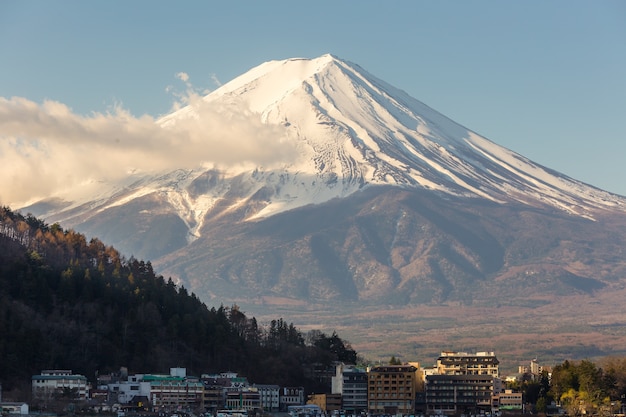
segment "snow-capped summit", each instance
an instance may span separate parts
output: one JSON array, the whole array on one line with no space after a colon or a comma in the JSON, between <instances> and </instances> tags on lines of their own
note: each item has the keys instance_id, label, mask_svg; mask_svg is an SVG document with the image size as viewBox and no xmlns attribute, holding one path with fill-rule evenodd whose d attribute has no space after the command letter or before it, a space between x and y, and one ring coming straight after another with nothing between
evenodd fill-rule
<instances>
[{"instance_id":1,"label":"snow-capped summit","mask_svg":"<svg viewBox=\"0 0 626 417\"><path fill-rule=\"evenodd\" d=\"M268 204L251 217L257 218L312 203L321 203L335 197L344 197L368 185L386 184L435 190L459 196L478 197L497 202L517 201L532 204L547 204L568 212L591 217L596 209L626 209L624 199L587 185L539 165L461 126L398 89L373 76L357 65L328 54L314 59L290 59L263 63L204 97L206 103L223 106L234 103L268 124L284 126L286 136L299 150L300 158L284 162L280 170L265 171L262 167L256 168L251 193L264 186ZM192 105L162 118L161 122L165 127L187 117L198 117Z\"/></svg>"}]
</instances>

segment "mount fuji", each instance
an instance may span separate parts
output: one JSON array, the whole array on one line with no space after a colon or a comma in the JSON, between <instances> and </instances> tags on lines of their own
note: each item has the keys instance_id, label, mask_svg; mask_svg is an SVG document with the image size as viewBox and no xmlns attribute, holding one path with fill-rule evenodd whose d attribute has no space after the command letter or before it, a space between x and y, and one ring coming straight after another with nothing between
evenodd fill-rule
<instances>
[{"instance_id":1,"label":"mount fuji","mask_svg":"<svg viewBox=\"0 0 626 417\"><path fill-rule=\"evenodd\" d=\"M160 273L174 278L208 302L235 302L244 305L402 306L555 306L562 297L597 297L601 294L623 294L626 284L626 263L622 254L626 243L626 198L593 187L538 164L467 129L354 64L329 54L313 59L290 59L263 63L193 103L157 120L162 129L173 132L188 123L200 122L207 107L236 121L252 119L270 131L273 156L266 165L243 160L225 167L201 161L195 167L155 173L136 173L74 201L61 196L21 209L103 240L130 255L150 259Z\"/></svg>"}]
</instances>

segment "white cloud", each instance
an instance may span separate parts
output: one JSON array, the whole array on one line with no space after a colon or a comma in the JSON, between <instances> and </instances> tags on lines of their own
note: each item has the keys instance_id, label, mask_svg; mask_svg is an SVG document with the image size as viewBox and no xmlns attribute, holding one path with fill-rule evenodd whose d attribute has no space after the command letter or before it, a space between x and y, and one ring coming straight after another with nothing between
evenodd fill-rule
<instances>
[{"instance_id":1,"label":"white cloud","mask_svg":"<svg viewBox=\"0 0 626 417\"><path fill-rule=\"evenodd\" d=\"M189 76L187 73L183 72L178 72L175 77L182 81L186 83L189 81Z\"/></svg>"},{"instance_id":2,"label":"white cloud","mask_svg":"<svg viewBox=\"0 0 626 417\"><path fill-rule=\"evenodd\" d=\"M135 117L118 105L106 114L96 113L86 116L76 114L64 104L53 101L46 101L40 104L21 97L6 98L0 97L0 175L4 183L0 190L0 203L17 207L34 199L54 196L59 190L71 188L88 181L114 182L120 180L130 172L156 172L180 168L193 168L208 164L225 167L248 163L267 165L291 160L296 156L295 149L285 139L286 131L281 127L261 123L259 116L244 110L240 106L224 107L209 104L194 92L188 90L187 95L181 98L182 102L190 104L197 117L178 118L175 123L164 124L149 116Z\"/></svg>"}]
</instances>

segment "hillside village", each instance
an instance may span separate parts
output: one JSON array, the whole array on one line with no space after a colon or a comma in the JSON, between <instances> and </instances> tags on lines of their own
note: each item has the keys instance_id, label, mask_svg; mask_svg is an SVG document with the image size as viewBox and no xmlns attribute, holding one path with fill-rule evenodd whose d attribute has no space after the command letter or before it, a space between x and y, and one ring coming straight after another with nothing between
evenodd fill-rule
<instances>
[{"instance_id":1,"label":"hillside village","mask_svg":"<svg viewBox=\"0 0 626 417\"><path fill-rule=\"evenodd\" d=\"M129 374L125 368L114 374L98 375L93 384L83 375L75 374L70 370L46 370L32 377L32 395L30 403L2 403L3 414L28 414L32 411L56 411L60 405L66 411L87 410L91 412L116 412L118 416L134 414L148 414L168 416L184 413L211 415L219 417L257 415L265 413L288 412L293 415L460 415L497 414L510 411L520 413L527 411L522 393L507 389L507 384L521 378L536 380L551 370L542 367L533 359L528 366L520 366L519 374L504 378L499 373L499 361L494 352L442 352L433 367L423 367L417 362L400 363L394 359L388 364L363 368L352 364L335 363L333 368L319 374L327 383L327 392L321 393L305 392L304 387L282 387L277 385L257 384L234 372L188 376L186 368L171 368L169 374Z\"/></svg>"}]
</instances>

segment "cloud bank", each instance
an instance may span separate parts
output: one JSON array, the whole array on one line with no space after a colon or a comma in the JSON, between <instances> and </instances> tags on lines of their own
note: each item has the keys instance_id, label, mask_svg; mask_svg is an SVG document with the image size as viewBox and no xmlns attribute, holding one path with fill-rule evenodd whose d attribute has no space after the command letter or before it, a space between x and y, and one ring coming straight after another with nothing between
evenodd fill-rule
<instances>
[{"instance_id":1,"label":"cloud bank","mask_svg":"<svg viewBox=\"0 0 626 417\"><path fill-rule=\"evenodd\" d=\"M208 103L197 95L191 94L185 98L184 116L169 121L156 119L150 116L135 117L118 105L107 113L95 113L85 116L74 113L67 105L54 101L37 103L21 97L6 98L0 97L0 174L3 184L0 188L0 204L18 207L34 200L56 195L59 191L71 189L87 182L114 182L122 179L132 172L159 172L181 168L188 169L208 165L226 168L242 164L270 165L291 160L296 156L296 149L286 140L286 130L280 126L263 124L258 116L242 109L241 105L222 107ZM181 72L178 76L182 81L188 76Z\"/></svg>"}]
</instances>

